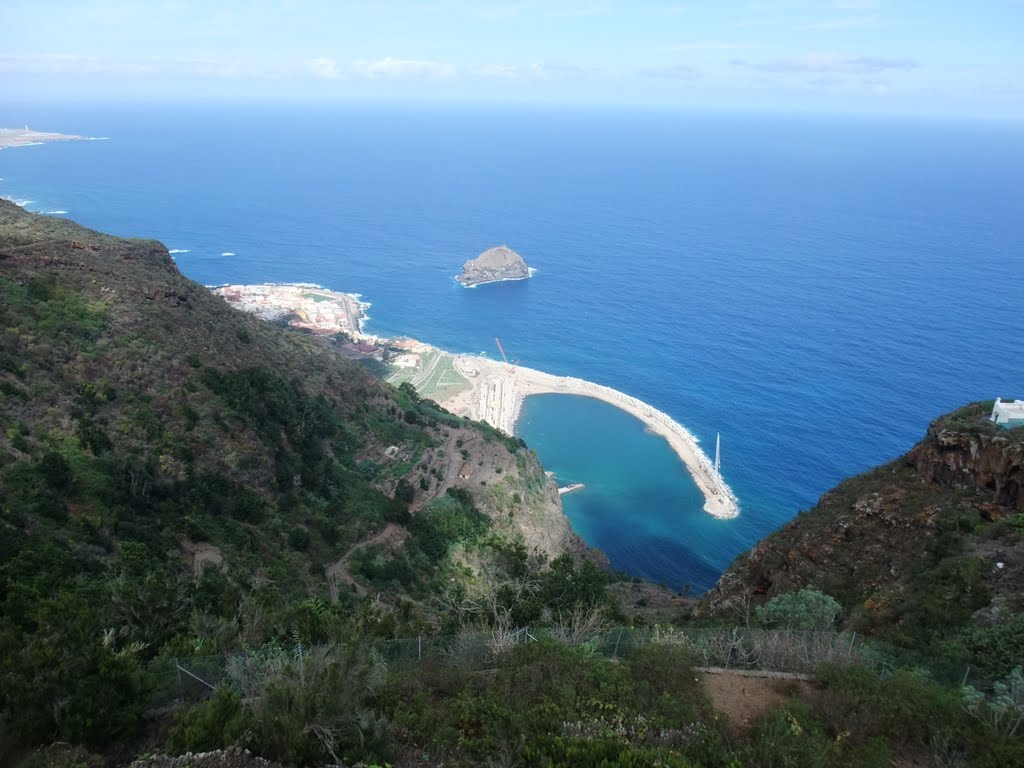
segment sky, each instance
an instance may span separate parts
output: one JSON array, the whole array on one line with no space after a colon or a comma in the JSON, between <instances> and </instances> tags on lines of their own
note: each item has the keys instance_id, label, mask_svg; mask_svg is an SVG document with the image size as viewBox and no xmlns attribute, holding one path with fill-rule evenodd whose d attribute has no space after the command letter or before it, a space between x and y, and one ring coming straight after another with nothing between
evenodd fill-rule
<instances>
[{"instance_id":1,"label":"sky","mask_svg":"<svg viewBox=\"0 0 1024 768\"><path fill-rule=\"evenodd\" d=\"M677 0L101 0L1 0L0 5L0 99L91 102L228 101L412 102L682 107L880 114L939 114L1024 118L1024 0Z\"/></svg>"}]
</instances>

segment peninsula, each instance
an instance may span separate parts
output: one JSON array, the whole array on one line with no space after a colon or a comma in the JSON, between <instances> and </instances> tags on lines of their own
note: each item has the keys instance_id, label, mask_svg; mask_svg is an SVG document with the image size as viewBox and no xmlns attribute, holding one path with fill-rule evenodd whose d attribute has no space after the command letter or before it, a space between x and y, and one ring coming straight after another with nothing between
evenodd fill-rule
<instances>
[{"instance_id":1,"label":"peninsula","mask_svg":"<svg viewBox=\"0 0 1024 768\"><path fill-rule=\"evenodd\" d=\"M87 140L84 136L34 131L25 126L24 128L0 128L0 149L39 144L47 142L64 141Z\"/></svg>"},{"instance_id":2,"label":"peninsula","mask_svg":"<svg viewBox=\"0 0 1024 768\"><path fill-rule=\"evenodd\" d=\"M486 250L477 257L465 262L462 273L455 279L465 287L473 287L487 283L526 279L531 276L531 272L522 256L506 246L503 245Z\"/></svg>"},{"instance_id":3,"label":"peninsula","mask_svg":"<svg viewBox=\"0 0 1024 768\"><path fill-rule=\"evenodd\" d=\"M397 386L405 381L413 385L422 397L429 398L456 415L485 422L512 436L525 397L541 394L564 394L596 398L628 412L645 424L650 431L664 438L686 467L705 498L704 510L716 518L735 518L740 512L736 497L692 434L668 415L627 394L599 384L572 377L557 376L541 371L477 356L455 355L412 339L387 339L362 332L366 304L358 294L337 293L309 284L223 286L211 289L234 306L268 320L287 321L290 325L323 335L342 334L347 340L339 345L339 353L356 358L374 357L388 365L387 381Z\"/></svg>"}]
</instances>

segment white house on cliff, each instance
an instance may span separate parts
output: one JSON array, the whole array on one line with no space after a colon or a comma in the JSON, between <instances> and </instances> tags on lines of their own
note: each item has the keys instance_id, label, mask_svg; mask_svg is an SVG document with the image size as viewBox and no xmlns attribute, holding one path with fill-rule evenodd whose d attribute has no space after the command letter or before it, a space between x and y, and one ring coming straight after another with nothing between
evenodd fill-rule
<instances>
[{"instance_id":1,"label":"white house on cliff","mask_svg":"<svg viewBox=\"0 0 1024 768\"><path fill-rule=\"evenodd\" d=\"M1012 428L1020 426L1024 426L1024 400L1002 400L998 397L994 403L990 421L1004 428Z\"/></svg>"}]
</instances>

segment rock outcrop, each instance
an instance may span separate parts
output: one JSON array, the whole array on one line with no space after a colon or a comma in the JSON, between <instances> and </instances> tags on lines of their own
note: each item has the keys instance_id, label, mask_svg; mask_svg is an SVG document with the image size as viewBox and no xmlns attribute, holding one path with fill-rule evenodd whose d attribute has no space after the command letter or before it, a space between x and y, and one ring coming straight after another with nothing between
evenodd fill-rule
<instances>
[{"instance_id":1,"label":"rock outcrop","mask_svg":"<svg viewBox=\"0 0 1024 768\"><path fill-rule=\"evenodd\" d=\"M472 287L487 283L511 280L520 280L530 277L529 267L520 255L506 246L499 246L487 250L474 259L468 261L464 264L462 273L456 278L464 287Z\"/></svg>"},{"instance_id":2,"label":"rock outcrop","mask_svg":"<svg viewBox=\"0 0 1024 768\"><path fill-rule=\"evenodd\" d=\"M860 626L900 622L925 600L931 585L945 583L945 599L963 604L964 612L977 610L982 593L990 589L994 603L1016 582L1016 561L1024 561L1024 542L1009 525L1006 535L992 523L1018 521L1024 506L1022 483L1024 460L1024 429L1004 430L986 421L992 403L976 403L934 421L922 441L898 460L846 481L822 496L817 504L737 558L706 597L705 607L713 612L728 613L797 589L811 586L831 594L861 619ZM977 582L967 578L977 572Z\"/></svg>"},{"instance_id":3,"label":"rock outcrop","mask_svg":"<svg viewBox=\"0 0 1024 768\"><path fill-rule=\"evenodd\" d=\"M1017 431L1004 430L994 426L984 431L978 429L964 430L950 429L940 419L930 427L928 437L914 448L907 456L907 461L926 482L953 487L972 488L992 493L992 502L1012 510L1024 511L1024 439L1018 439Z\"/></svg>"}]
</instances>

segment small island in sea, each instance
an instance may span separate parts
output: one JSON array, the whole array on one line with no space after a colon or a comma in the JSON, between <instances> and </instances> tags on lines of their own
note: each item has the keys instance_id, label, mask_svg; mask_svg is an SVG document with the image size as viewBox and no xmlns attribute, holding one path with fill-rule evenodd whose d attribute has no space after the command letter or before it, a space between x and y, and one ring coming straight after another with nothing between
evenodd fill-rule
<instances>
[{"instance_id":1,"label":"small island in sea","mask_svg":"<svg viewBox=\"0 0 1024 768\"><path fill-rule=\"evenodd\" d=\"M38 144L45 142L87 140L84 136L53 133L35 131L26 126L22 128L0 128L0 149Z\"/></svg>"},{"instance_id":2,"label":"small island in sea","mask_svg":"<svg viewBox=\"0 0 1024 768\"><path fill-rule=\"evenodd\" d=\"M488 249L475 258L465 262L462 272L456 279L461 284L466 287L473 287L487 283L526 279L531 276L531 271L522 256L507 246L503 245Z\"/></svg>"}]
</instances>

